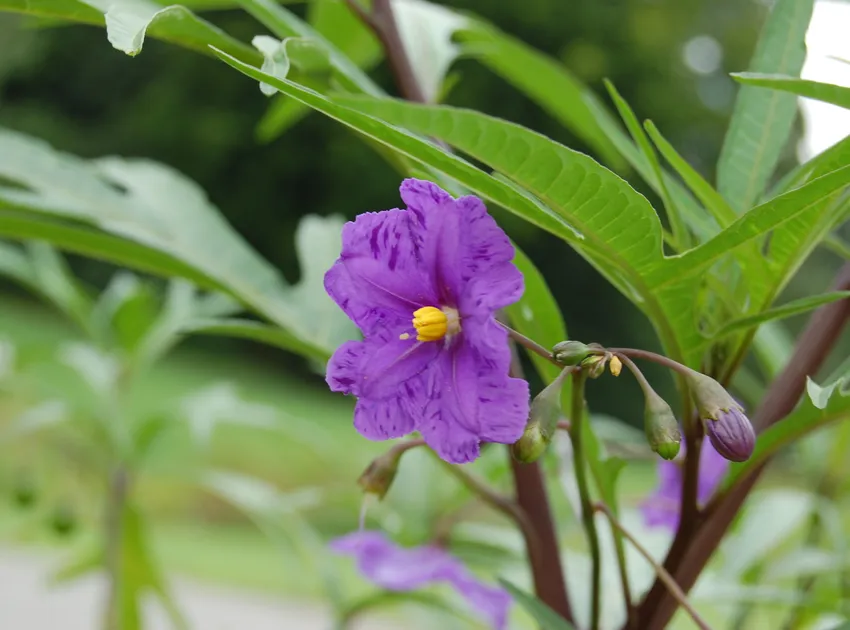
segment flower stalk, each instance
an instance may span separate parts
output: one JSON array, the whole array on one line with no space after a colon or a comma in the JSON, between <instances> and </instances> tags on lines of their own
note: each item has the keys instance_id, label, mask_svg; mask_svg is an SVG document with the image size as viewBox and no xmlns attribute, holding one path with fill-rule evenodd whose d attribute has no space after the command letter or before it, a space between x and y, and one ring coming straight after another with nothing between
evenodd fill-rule
<instances>
[{"instance_id":1,"label":"flower stalk","mask_svg":"<svg viewBox=\"0 0 850 630\"><path fill-rule=\"evenodd\" d=\"M584 390L587 376L584 370L572 373L572 422L570 432L574 453L573 459L582 510L582 520L588 541L592 563L592 593L590 630L598 630L600 619L601 576L601 558L598 534L595 523L593 507L590 497L589 486L584 455L582 434L585 423L582 419L585 412Z\"/></svg>"}]
</instances>

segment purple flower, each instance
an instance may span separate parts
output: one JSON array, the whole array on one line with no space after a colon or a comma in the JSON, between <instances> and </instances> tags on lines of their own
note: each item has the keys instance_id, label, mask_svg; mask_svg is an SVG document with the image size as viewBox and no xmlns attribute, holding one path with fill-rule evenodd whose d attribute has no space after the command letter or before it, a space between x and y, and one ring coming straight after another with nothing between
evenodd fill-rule
<instances>
[{"instance_id":1,"label":"purple flower","mask_svg":"<svg viewBox=\"0 0 850 630\"><path fill-rule=\"evenodd\" d=\"M650 527L664 527L673 531L678 527L682 487L682 463L685 451L685 443L682 441L682 450L678 458L672 461L659 460L658 468L659 486L640 506L646 525ZM708 501L728 470L729 462L718 453L707 439L702 441L697 496L698 503L703 504Z\"/></svg>"},{"instance_id":2,"label":"purple flower","mask_svg":"<svg viewBox=\"0 0 850 630\"><path fill-rule=\"evenodd\" d=\"M510 595L503 589L485 584L477 580L462 563L442 549L432 545L413 548L403 548L396 545L378 531L359 531L332 541L330 546L333 551L356 558L359 571L368 579L384 589L395 591L410 591L432 584L442 582L450 584L492 627L500 630L506 627L508 612L511 605Z\"/></svg>"},{"instance_id":3,"label":"purple flower","mask_svg":"<svg viewBox=\"0 0 850 630\"><path fill-rule=\"evenodd\" d=\"M522 275L511 262L515 252L508 238L487 212L483 202L472 195L455 199L432 183L408 178L401 184L401 196L408 208L361 214L343 227L341 256L324 277L327 293L360 328L365 340L344 343L329 361L326 379L331 389L358 397L354 415L354 427L369 440L387 440L417 431L446 462L463 463L477 459L480 442L514 443L522 434L529 412L528 383L508 376L510 357L506 331L495 321L494 312L520 299L523 289Z\"/></svg>"}]
</instances>

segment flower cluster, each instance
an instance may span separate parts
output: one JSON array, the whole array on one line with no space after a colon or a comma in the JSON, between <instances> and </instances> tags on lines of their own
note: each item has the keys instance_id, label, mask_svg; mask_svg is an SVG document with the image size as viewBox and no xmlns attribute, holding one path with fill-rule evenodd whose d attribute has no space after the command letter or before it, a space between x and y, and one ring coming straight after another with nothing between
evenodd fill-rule
<instances>
[{"instance_id":1,"label":"flower cluster","mask_svg":"<svg viewBox=\"0 0 850 630\"><path fill-rule=\"evenodd\" d=\"M401 184L401 196L407 207L360 215L343 228L341 256L325 276L325 287L329 295L363 332L364 341L350 341L341 346L329 361L326 378L331 389L358 397L353 423L360 433L371 440L385 440L418 431L431 447L448 463L466 463L478 457L481 442L513 443L521 436L529 413L528 383L508 376L511 357L505 329L495 320L494 312L518 300L523 292L523 277L511 262L515 252L506 234L498 227L479 198L468 196L455 199L431 182L408 179Z\"/></svg>"}]
</instances>

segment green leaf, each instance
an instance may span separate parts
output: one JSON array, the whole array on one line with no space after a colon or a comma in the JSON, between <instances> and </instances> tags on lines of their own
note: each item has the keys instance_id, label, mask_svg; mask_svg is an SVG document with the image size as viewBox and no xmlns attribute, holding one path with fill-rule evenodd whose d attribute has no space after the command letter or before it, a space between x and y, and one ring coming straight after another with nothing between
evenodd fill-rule
<instances>
[{"instance_id":1,"label":"green leaf","mask_svg":"<svg viewBox=\"0 0 850 630\"><path fill-rule=\"evenodd\" d=\"M20 437L57 426L67 421L70 417L66 404L57 400L46 401L26 410L9 420L0 431L0 444L5 444Z\"/></svg>"},{"instance_id":2,"label":"green leaf","mask_svg":"<svg viewBox=\"0 0 850 630\"><path fill-rule=\"evenodd\" d=\"M822 244L824 247L844 259L850 261L850 244L849 244L835 234L829 234L824 240Z\"/></svg>"},{"instance_id":3,"label":"green leaf","mask_svg":"<svg viewBox=\"0 0 850 630\"><path fill-rule=\"evenodd\" d=\"M368 69L374 66L382 57L383 49L371 30L355 15L344 0L313 0L308 7L308 23L333 46L360 68ZM311 112L310 108L295 100L281 95L274 99L258 124L256 132L258 140L262 142L270 142ZM325 77L317 78L306 74L298 78L298 82L321 92L327 91L328 83Z\"/></svg>"},{"instance_id":4,"label":"green leaf","mask_svg":"<svg viewBox=\"0 0 850 630\"><path fill-rule=\"evenodd\" d=\"M836 389L843 384L841 380L834 381L824 386L819 385L808 376L806 378L806 391L811 402L818 410L823 410L827 407L829 400Z\"/></svg>"},{"instance_id":5,"label":"green leaf","mask_svg":"<svg viewBox=\"0 0 850 630\"><path fill-rule=\"evenodd\" d=\"M171 169L149 161L113 158L85 161L53 150L45 144L9 131L0 131L0 176L27 187L26 191L0 187L0 204L92 224L104 231L160 252L182 264L166 266L168 275L182 275L206 285L225 290L260 314L323 352L318 358L326 358L339 344L355 335L354 327L344 314L326 299L322 301L307 289L288 287L278 272L255 252L227 223L198 187ZM329 267L339 250L339 219L329 219L324 223L312 223L309 263ZM115 254L111 241L109 250L101 253L112 259ZM317 276L312 272L307 282L317 283ZM3 229L3 219L0 215L0 233ZM54 240L52 234L41 238ZM303 256L305 247L298 245Z\"/></svg>"},{"instance_id":6,"label":"green leaf","mask_svg":"<svg viewBox=\"0 0 850 630\"><path fill-rule=\"evenodd\" d=\"M646 130L660 152L667 161L722 228L726 228L737 218L734 210L729 206L725 200L685 159L681 157L675 149L661 134L652 121L645 121Z\"/></svg>"},{"instance_id":7,"label":"green leaf","mask_svg":"<svg viewBox=\"0 0 850 630\"><path fill-rule=\"evenodd\" d=\"M733 464L724 486L729 487L763 465L771 457L782 448L799 440L810 433L835 421L850 419L850 391L842 391L847 382L831 391L825 406L819 409L808 396L803 399L797 409L780 421L770 427L758 436L753 454L748 461L739 464Z\"/></svg>"},{"instance_id":8,"label":"green leaf","mask_svg":"<svg viewBox=\"0 0 850 630\"><path fill-rule=\"evenodd\" d=\"M598 153L603 160L617 170L622 170L624 164L612 142L597 121L590 107L590 102L602 109L601 101L559 62L495 28L480 21L471 22L468 29L458 33L464 55L473 57L483 63L537 103L547 112Z\"/></svg>"},{"instance_id":9,"label":"green leaf","mask_svg":"<svg viewBox=\"0 0 850 630\"><path fill-rule=\"evenodd\" d=\"M738 94L731 122L724 141L718 165L718 190L737 212L747 211L759 198L789 136L797 110L797 102L794 96L743 86ZM749 70L753 72L798 75L805 59L805 34L812 15L814 0L777 0L762 30Z\"/></svg>"},{"instance_id":10,"label":"green leaf","mask_svg":"<svg viewBox=\"0 0 850 630\"><path fill-rule=\"evenodd\" d=\"M687 248L690 243L690 236L685 229L679 209L671 197L664 179L662 169L652 145L633 111L611 82L606 80L605 85L621 117L633 139L649 165L655 181L653 187L658 190L664 204L672 233L673 243L676 250L680 251Z\"/></svg>"},{"instance_id":11,"label":"green leaf","mask_svg":"<svg viewBox=\"0 0 850 630\"><path fill-rule=\"evenodd\" d=\"M765 234L791 219L818 205L822 201L843 190L850 182L850 165L820 177L799 188L790 191L754 208L741 217L737 221L711 240L693 249L678 257L668 265L660 267L658 271L650 275L650 286L657 287L683 271L690 273L700 272L724 254L733 249Z\"/></svg>"},{"instance_id":12,"label":"green leaf","mask_svg":"<svg viewBox=\"0 0 850 630\"><path fill-rule=\"evenodd\" d=\"M836 85L801 79L794 76L785 76L781 74L768 74L749 72L743 73L732 73L731 76L740 83L753 86L773 89L825 102L845 108L850 108L850 87Z\"/></svg>"},{"instance_id":13,"label":"green leaf","mask_svg":"<svg viewBox=\"0 0 850 630\"><path fill-rule=\"evenodd\" d=\"M281 40L291 37L305 38L313 41L327 52L332 66L338 72L338 77L346 79L346 87L367 94L379 96L385 93L353 61L317 31L290 11L271 0L239 0L240 6L249 13ZM232 55L225 49L212 43L212 47L238 59L237 55Z\"/></svg>"},{"instance_id":14,"label":"green leaf","mask_svg":"<svg viewBox=\"0 0 850 630\"><path fill-rule=\"evenodd\" d=\"M103 13L109 42L117 49L131 56L141 52L146 34L200 52L209 53L208 45L213 45L249 63L259 63L259 57L255 51L245 44L236 40L217 27L197 16L184 6L176 5L165 7L149 0L82 0L85 4Z\"/></svg>"},{"instance_id":15,"label":"green leaf","mask_svg":"<svg viewBox=\"0 0 850 630\"><path fill-rule=\"evenodd\" d=\"M850 297L850 291L838 291L797 299L781 306L772 308L757 314L733 320L726 324L712 336L712 340L717 340L732 334L755 327L765 322L786 318L809 311L838 300Z\"/></svg>"},{"instance_id":16,"label":"green leaf","mask_svg":"<svg viewBox=\"0 0 850 630\"><path fill-rule=\"evenodd\" d=\"M322 356L322 349L305 342L283 329L246 319L228 318L218 319L205 319L187 320L180 328L181 332L217 336L223 336L247 339L293 352L306 356Z\"/></svg>"},{"instance_id":17,"label":"green leaf","mask_svg":"<svg viewBox=\"0 0 850 630\"><path fill-rule=\"evenodd\" d=\"M561 312L542 275L525 253L515 245L515 256L513 262L524 276L525 290L520 300L505 309L510 319L511 325L521 333L548 348L568 338L566 329ZM528 354L544 381L550 383L562 371L547 360L534 353Z\"/></svg>"},{"instance_id":18,"label":"green leaf","mask_svg":"<svg viewBox=\"0 0 850 630\"><path fill-rule=\"evenodd\" d=\"M561 617L543 602L530 594L520 589L510 582L504 579L499 579L499 583L508 591L516 602L533 617L535 621L539 624L540 630L575 630L574 626Z\"/></svg>"}]
</instances>

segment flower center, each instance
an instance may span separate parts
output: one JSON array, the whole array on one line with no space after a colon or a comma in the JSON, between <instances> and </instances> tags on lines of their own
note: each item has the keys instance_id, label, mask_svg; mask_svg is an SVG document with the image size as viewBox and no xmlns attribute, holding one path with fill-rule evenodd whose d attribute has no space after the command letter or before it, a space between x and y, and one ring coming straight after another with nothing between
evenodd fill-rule
<instances>
[{"instance_id":1,"label":"flower center","mask_svg":"<svg viewBox=\"0 0 850 630\"><path fill-rule=\"evenodd\" d=\"M412 322L417 334L417 341L437 341L448 335L454 335L461 330L459 313L456 309L449 307L438 308L433 306L426 306L414 311Z\"/></svg>"}]
</instances>

